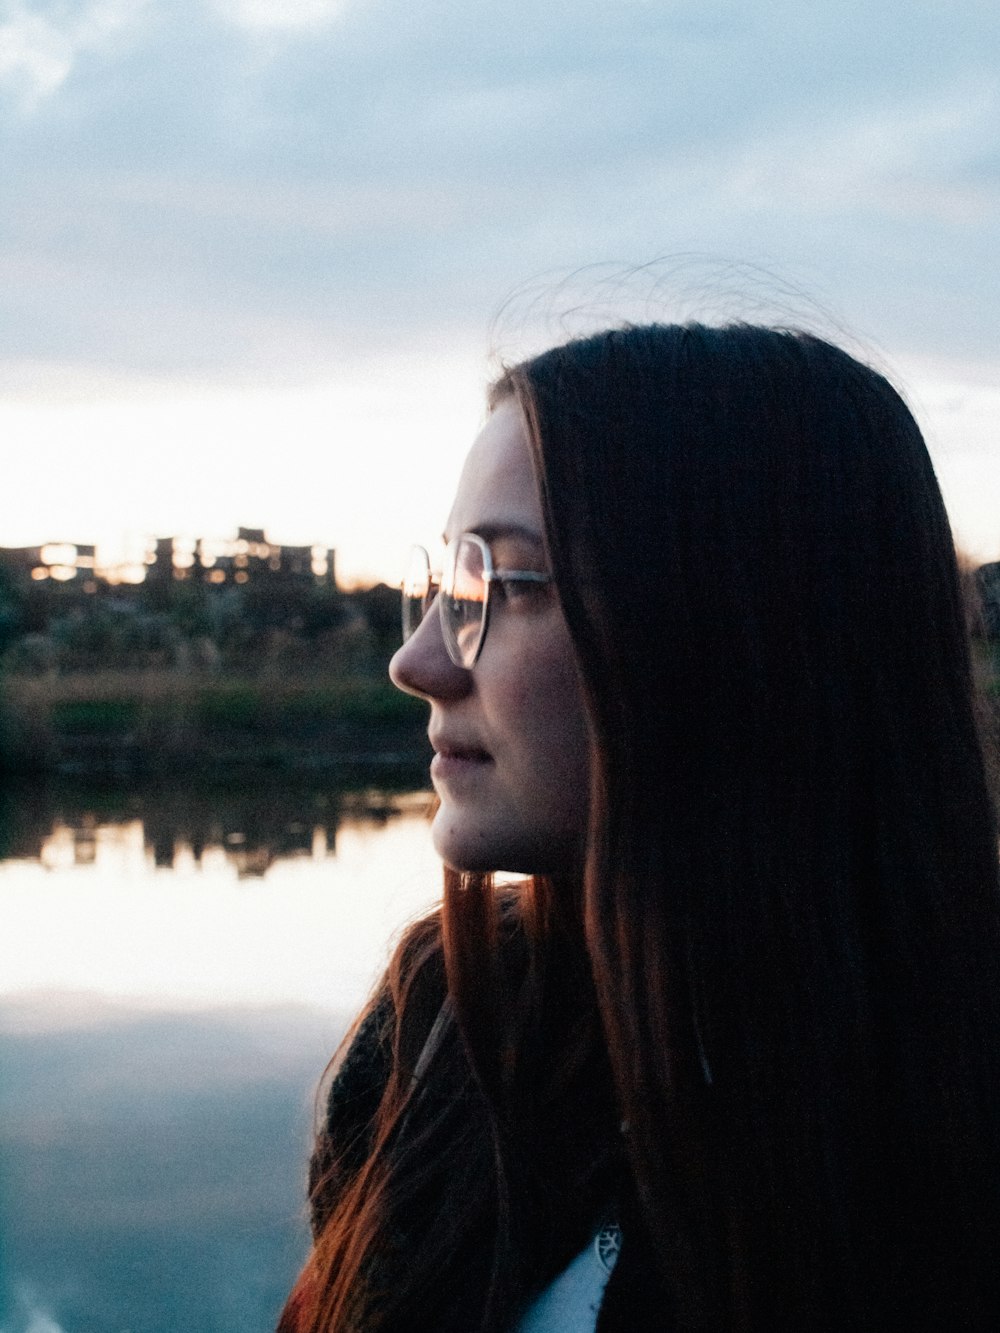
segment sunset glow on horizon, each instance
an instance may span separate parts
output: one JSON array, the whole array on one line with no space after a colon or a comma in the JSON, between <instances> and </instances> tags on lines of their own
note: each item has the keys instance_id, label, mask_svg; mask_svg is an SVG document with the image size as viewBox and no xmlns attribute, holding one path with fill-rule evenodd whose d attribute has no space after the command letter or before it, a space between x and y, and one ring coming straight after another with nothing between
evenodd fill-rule
<instances>
[{"instance_id":1,"label":"sunset glow on horizon","mask_svg":"<svg viewBox=\"0 0 1000 1333\"><path fill-rule=\"evenodd\" d=\"M225 544L252 521L278 546L318 545L335 551L338 585L346 589L382 581L395 586L410 542L430 539L441 527L464 454L483 419L481 386L485 376L465 366L466 384L436 384L423 402L387 400L377 416L343 415L333 423L336 395L328 390L263 393L248 397L202 395L195 403L185 397L123 412L121 403L19 407L20 421L11 422L9 405L0 404L0 429L18 430L31 412L31 433L38 449L52 449L71 430L84 442L64 464L47 472L44 502L9 507L0 514L0 546L23 547L66 542L97 546L97 569L113 581L134 582L141 580L153 540L173 536L193 548L198 539ZM928 441L960 550L976 561L1000 559L1000 450L995 445L1000 409L1000 390L910 373L904 385ZM289 452L276 437L276 421L297 425L299 469L308 458L309 474L279 466ZM117 477L126 465L131 475L127 516L123 514ZM332 437L354 439L358 446L350 453L323 446ZM169 466L148 471L144 460L155 454L169 459ZM241 443L210 451L222 432ZM192 494L191 479L200 472L213 480ZM454 404L441 400L453 388Z\"/></svg>"},{"instance_id":2,"label":"sunset glow on horizon","mask_svg":"<svg viewBox=\"0 0 1000 1333\"><path fill-rule=\"evenodd\" d=\"M996 171L1000 126L1000 43L992 10L974 0L957 0L945 18L928 8L881 8L877 24L859 0L803 8L791 0L745 9L626 0L614 10L588 1L572 8L448 6L419 15L403 0L193 0L182 6L122 0L44 0L11 6L0 21L1 268L5 316L0 322L0 436L6 445L0 545L98 544L102 559L139 566L150 537L230 537L241 524L264 528L275 543L333 547L341 582L395 581L409 544L439 532L462 459L483 418L484 388L500 361L620 320L736 319L804 326L873 355L914 404L942 481L959 544L978 560L1000 556L1000 203Z\"/></svg>"}]
</instances>

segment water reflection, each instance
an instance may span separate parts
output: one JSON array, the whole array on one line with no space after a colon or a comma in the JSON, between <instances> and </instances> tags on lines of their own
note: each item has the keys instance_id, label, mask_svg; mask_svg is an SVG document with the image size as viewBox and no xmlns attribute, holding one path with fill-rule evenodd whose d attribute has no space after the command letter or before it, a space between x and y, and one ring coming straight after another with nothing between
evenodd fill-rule
<instances>
[{"instance_id":1,"label":"water reflection","mask_svg":"<svg viewBox=\"0 0 1000 1333\"><path fill-rule=\"evenodd\" d=\"M0 991L91 991L170 1008L192 1004L299 1003L348 1008L360 1003L386 959L389 940L405 922L440 896L441 871L429 841L426 792L294 787L258 781L241 789L160 788L130 791L52 789L19 794L9 810L7 859L0 860Z\"/></svg>"},{"instance_id":2,"label":"water reflection","mask_svg":"<svg viewBox=\"0 0 1000 1333\"><path fill-rule=\"evenodd\" d=\"M306 1248L304 1174L312 1123L312 1087L339 1038L343 1019L289 1007L183 1015L146 1013L96 1004L64 1029L43 1002L0 1004L0 1056L5 1074L0 1092L0 1234L0 1330L14 1333L269 1333Z\"/></svg>"},{"instance_id":3,"label":"water reflection","mask_svg":"<svg viewBox=\"0 0 1000 1333\"><path fill-rule=\"evenodd\" d=\"M119 788L30 787L10 793L6 813L6 837L0 854L4 859L36 861L49 870L95 865L101 845L126 844L134 854L138 846L155 867L163 869L201 865L206 857L221 853L241 878L262 877L276 861L296 857L319 859L336 855L337 831L344 820L380 825L401 814L425 813L430 799L428 792L367 787L352 790L296 786L259 779L239 788L159 786L127 791Z\"/></svg>"},{"instance_id":4,"label":"water reflection","mask_svg":"<svg viewBox=\"0 0 1000 1333\"><path fill-rule=\"evenodd\" d=\"M346 1024L384 965L392 935L440 894L440 866L430 847L424 791L293 785L259 778L238 788L30 788L5 795L0 875L0 1333L268 1333L306 1248L304 1181L316 1083Z\"/></svg>"}]
</instances>

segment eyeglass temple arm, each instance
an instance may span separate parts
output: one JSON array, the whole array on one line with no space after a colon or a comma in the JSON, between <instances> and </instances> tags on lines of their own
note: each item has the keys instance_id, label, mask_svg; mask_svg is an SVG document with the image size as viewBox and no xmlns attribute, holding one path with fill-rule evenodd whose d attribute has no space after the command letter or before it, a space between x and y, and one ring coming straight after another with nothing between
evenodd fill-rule
<instances>
[{"instance_id":1,"label":"eyeglass temple arm","mask_svg":"<svg viewBox=\"0 0 1000 1333\"><path fill-rule=\"evenodd\" d=\"M535 571L527 571L505 570L491 570L484 578L486 582L525 582L548 583L552 581L553 575Z\"/></svg>"}]
</instances>

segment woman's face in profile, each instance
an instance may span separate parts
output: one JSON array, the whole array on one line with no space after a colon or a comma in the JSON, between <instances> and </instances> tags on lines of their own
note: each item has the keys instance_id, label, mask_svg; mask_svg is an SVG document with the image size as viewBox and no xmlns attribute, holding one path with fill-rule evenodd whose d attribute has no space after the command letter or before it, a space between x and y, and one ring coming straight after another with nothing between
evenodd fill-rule
<instances>
[{"instance_id":1,"label":"woman's face in profile","mask_svg":"<svg viewBox=\"0 0 1000 1333\"><path fill-rule=\"evenodd\" d=\"M569 868L581 861L587 816L589 745L580 684L570 637L553 585L523 583L491 586L488 630L479 658L469 671L454 664L446 651L436 604L393 659L389 672L397 687L426 699L432 707L428 733L435 751L430 774L441 802L433 823L434 846L445 862L458 870L505 870L540 874ZM463 470L445 534L448 539L473 532L487 541L495 569L548 572L541 507L522 412L510 398L498 406L475 441Z\"/></svg>"}]
</instances>

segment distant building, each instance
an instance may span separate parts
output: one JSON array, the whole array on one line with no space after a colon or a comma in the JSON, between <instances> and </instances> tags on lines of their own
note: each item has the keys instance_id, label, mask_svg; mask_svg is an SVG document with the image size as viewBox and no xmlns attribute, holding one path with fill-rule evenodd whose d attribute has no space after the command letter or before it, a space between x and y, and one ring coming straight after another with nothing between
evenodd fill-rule
<instances>
[{"instance_id":1,"label":"distant building","mask_svg":"<svg viewBox=\"0 0 1000 1333\"><path fill-rule=\"evenodd\" d=\"M8 548L0 548L0 564L14 577L30 578L34 569L41 566L41 546Z\"/></svg>"},{"instance_id":2,"label":"distant building","mask_svg":"<svg viewBox=\"0 0 1000 1333\"><path fill-rule=\"evenodd\" d=\"M301 579L335 586L334 551L322 545L282 546L268 541L264 530L239 527L235 539L214 540L203 538L193 541L176 537L158 537L149 544L143 563L136 569L131 565L98 570L95 546L57 543L21 548L0 548L0 564L17 577L39 581L51 579L64 583L81 577L84 590L93 593L100 582L113 583L143 581L162 586L172 582L193 579L215 586L241 585L263 579Z\"/></svg>"},{"instance_id":3,"label":"distant building","mask_svg":"<svg viewBox=\"0 0 1000 1333\"><path fill-rule=\"evenodd\" d=\"M165 583L176 577L176 570L174 561L175 543L175 538L157 538L146 560L146 580L155 584Z\"/></svg>"},{"instance_id":4,"label":"distant building","mask_svg":"<svg viewBox=\"0 0 1000 1333\"><path fill-rule=\"evenodd\" d=\"M276 548L276 552L271 566L275 573L288 577L313 577L313 548L309 546L285 546Z\"/></svg>"},{"instance_id":5,"label":"distant building","mask_svg":"<svg viewBox=\"0 0 1000 1333\"><path fill-rule=\"evenodd\" d=\"M56 542L38 546L15 548L0 548L0 563L14 576L38 582L52 579L58 582L69 582L82 576L84 589L89 592L96 590L95 571L95 546Z\"/></svg>"}]
</instances>

